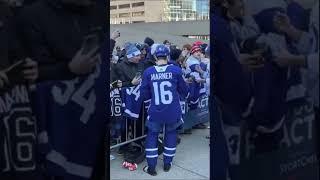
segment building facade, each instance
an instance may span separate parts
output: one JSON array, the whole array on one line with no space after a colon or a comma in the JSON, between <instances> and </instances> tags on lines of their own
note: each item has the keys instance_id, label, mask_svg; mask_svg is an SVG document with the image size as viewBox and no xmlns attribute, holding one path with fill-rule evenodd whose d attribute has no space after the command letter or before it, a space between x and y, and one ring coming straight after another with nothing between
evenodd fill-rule
<instances>
[{"instance_id":1,"label":"building facade","mask_svg":"<svg viewBox=\"0 0 320 180\"><path fill-rule=\"evenodd\" d=\"M209 18L209 0L164 0L163 3L164 3L164 7L165 21L181 21L200 20L208 20Z\"/></svg>"},{"instance_id":2,"label":"building facade","mask_svg":"<svg viewBox=\"0 0 320 180\"><path fill-rule=\"evenodd\" d=\"M201 20L209 20L209 0L110 0L110 24L122 24L144 22L163 22L178 21Z\"/></svg>"},{"instance_id":3,"label":"building facade","mask_svg":"<svg viewBox=\"0 0 320 180\"><path fill-rule=\"evenodd\" d=\"M148 22L160 22L162 21L163 13L163 5L162 0L155 0L149 1L151 0L111 0L110 3L110 24L125 24L129 23Z\"/></svg>"}]
</instances>

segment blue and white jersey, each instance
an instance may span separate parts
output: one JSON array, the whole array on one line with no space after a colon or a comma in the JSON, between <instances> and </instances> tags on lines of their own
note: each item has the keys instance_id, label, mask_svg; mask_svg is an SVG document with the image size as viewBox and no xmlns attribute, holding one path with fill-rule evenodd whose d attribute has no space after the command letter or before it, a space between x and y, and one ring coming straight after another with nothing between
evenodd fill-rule
<instances>
[{"instance_id":1,"label":"blue and white jersey","mask_svg":"<svg viewBox=\"0 0 320 180\"><path fill-rule=\"evenodd\" d=\"M122 88L122 101L124 112L124 116L128 117L132 119L137 119L139 118L142 105L143 102L141 97L140 94L140 90L141 84L138 84L140 85L130 87Z\"/></svg>"},{"instance_id":2,"label":"blue and white jersey","mask_svg":"<svg viewBox=\"0 0 320 180\"><path fill-rule=\"evenodd\" d=\"M106 120L110 114L106 113L107 108L106 93L108 89L105 84L107 76L101 72L107 72L106 68L107 66L103 60L102 64L98 64L95 72L87 76L75 78L75 79L63 81L50 81L38 84L37 91L37 111L39 126L38 142L40 147L39 151L42 155L49 175L61 176L67 179L73 180L90 179L92 175L93 169L97 161L97 153L102 145L105 136L107 124Z\"/></svg>"},{"instance_id":3,"label":"blue and white jersey","mask_svg":"<svg viewBox=\"0 0 320 180\"><path fill-rule=\"evenodd\" d=\"M183 78L182 70L178 67L173 65L162 65L160 66L154 66L149 68L145 70L142 81L141 86L141 94L144 100L151 99L150 107L148 111L149 119L151 121L159 123L175 123L181 119L182 112L180 102L180 98L184 98L187 94L187 87L185 82Z\"/></svg>"},{"instance_id":4,"label":"blue and white jersey","mask_svg":"<svg viewBox=\"0 0 320 180\"><path fill-rule=\"evenodd\" d=\"M117 88L110 91L110 98L111 116L114 117L118 117L122 115L122 105L121 92L120 94L121 90L120 88Z\"/></svg>"},{"instance_id":5,"label":"blue and white jersey","mask_svg":"<svg viewBox=\"0 0 320 180\"><path fill-rule=\"evenodd\" d=\"M203 83L202 82L200 92L200 96L204 95L208 93L207 90L207 82L209 81L210 75L209 68L209 64L206 64L202 62L201 61L200 66L201 68L204 72L202 76L203 79L207 81Z\"/></svg>"},{"instance_id":6,"label":"blue and white jersey","mask_svg":"<svg viewBox=\"0 0 320 180\"><path fill-rule=\"evenodd\" d=\"M206 72L207 70L207 65L204 63L200 62L198 63L194 63L189 66L190 71L191 71L188 75L194 78L194 80L192 83L188 84L189 88L188 104L189 104L190 109L196 109L198 106L199 101L200 97L206 94L206 91L205 82L200 83L195 81L204 80L210 75ZM200 75L200 74L196 69L197 66L201 68L204 72L205 70L204 76Z\"/></svg>"},{"instance_id":7,"label":"blue and white jersey","mask_svg":"<svg viewBox=\"0 0 320 180\"><path fill-rule=\"evenodd\" d=\"M187 105L185 100L181 99L180 102L181 109L182 115L185 115L187 110ZM145 112L149 112L148 111L151 105L151 99L144 101L144 108Z\"/></svg>"},{"instance_id":8,"label":"blue and white jersey","mask_svg":"<svg viewBox=\"0 0 320 180\"><path fill-rule=\"evenodd\" d=\"M36 171L36 160L35 156L36 148L36 123L32 109L31 101L31 97L27 86L23 85L16 85L6 92L0 95L0 174L5 173L17 175L15 177L26 175ZM27 179L32 177L26 177Z\"/></svg>"}]
</instances>

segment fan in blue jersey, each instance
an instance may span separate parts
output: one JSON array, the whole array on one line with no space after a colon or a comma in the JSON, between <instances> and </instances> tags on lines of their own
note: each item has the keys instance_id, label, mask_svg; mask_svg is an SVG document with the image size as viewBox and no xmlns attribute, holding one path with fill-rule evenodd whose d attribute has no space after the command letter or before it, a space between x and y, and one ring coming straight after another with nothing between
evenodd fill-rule
<instances>
[{"instance_id":1,"label":"fan in blue jersey","mask_svg":"<svg viewBox=\"0 0 320 180\"><path fill-rule=\"evenodd\" d=\"M157 163L158 155L157 141L160 131L165 127L164 144L164 171L169 171L171 167L172 161L176 151L177 128L183 124L183 120L181 119L182 113L180 103L180 97L185 97L187 94L187 87L182 75L182 71L179 67L172 65L168 65L168 61L169 51L167 47L163 45L157 45L154 55L156 59L157 65L146 69L143 76L141 87L141 95L144 100L151 99L150 107L148 111L148 116L146 124L148 131L146 141L146 155L148 166L144 167L144 171L153 176L157 175L155 168Z\"/></svg>"},{"instance_id":2,"label":"fan in blue jersey","mask_svg":"<svg viewBox=\"0 0 320 180\"><path fill-rule=\"evenodd\" d=\"M200 62L201 56L201 48L198 46L193 46L191 50L191 55L186 62L187 64L187 71L190 73L186 76L192 77L194 81L189 85L190 96L188 98L190 109L195 109L198 107L199 97L205 93L204 82L205 84L205 79L203 78L205 65L199 65L202 63Z\"/></svg>"}]
</instances>

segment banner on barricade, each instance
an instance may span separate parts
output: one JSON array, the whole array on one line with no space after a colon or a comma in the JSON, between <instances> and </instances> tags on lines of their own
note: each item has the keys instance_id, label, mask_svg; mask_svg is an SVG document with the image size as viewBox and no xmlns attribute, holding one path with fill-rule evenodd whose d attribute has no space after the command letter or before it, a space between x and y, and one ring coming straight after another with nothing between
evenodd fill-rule
<instances>
[{"instance_id":1,"label":"banner on barricade","mask_svg":"<svg viewBox=\"0 0 320 180\"><path fill-rule=\"evenodd\" d=\"M281 131L280 148L275 151L258 155L254 154L255 146L249 137L252 137L249 131L245 130L242 138L244 146L242 150L241 165L241 178L244 179L275 180L301 180L299 179L315 180L319 179L318 162L315 149L314 124L315 120L314 111L312 106L304 100L298 100L289 103L289 106L284 126Z\"/></svg>"},{"instance_id":2,"label":"banner on barricade","mask_svg":"<svg viewBox=\"0 0 320 180\"><path fill-rule=\"evenodd\" d=\"M189 129L193 127L195 125L200 123L204 123L209 121L209 106L208 108L209 97L206 95L203 96L199 98L198 108L194 110L190 110L186 104L185 106L185 110L186 112L184 118L184 129Z\"/></svg>"}]
</instances>

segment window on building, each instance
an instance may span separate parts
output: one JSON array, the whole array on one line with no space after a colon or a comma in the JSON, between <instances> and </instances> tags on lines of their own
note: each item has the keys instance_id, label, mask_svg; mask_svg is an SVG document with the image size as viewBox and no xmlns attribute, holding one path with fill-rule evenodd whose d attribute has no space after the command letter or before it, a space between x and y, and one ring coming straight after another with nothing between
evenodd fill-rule
<instances>
[{"instance_id":1,"label":"window on building","mask_svg":"<svg viewBox=\"0 0 320 180\"><path fill-rule=\"evenodd\" d=\"M119 5L119 9L121 9L130 8L130 4L121 4L123 5Z\"/></svg>"},{"instance_id":2,"label":"window on building","mask_svg":"<svg viewBox=\"0 0 320 180\"><path fill-rule=\"evenodd\" d=\"M117 6L110 6L110 10L113 10L117 9Z\"/></svg>"},{"instance_id":3,"label":"window on building","mask_svg":"<svg viewBox=\"0 0 320 180\"><path fill-rule=\"evenodd\" d=\"M132 3L132 7L139 7L144 6L144 2L140 2L136 3Z\"/></svg>"},{"instance_id":4,"label":"window on building","mask_svg":"<svg viewBox=\"0 0 320 180\"><path fill-rule=\"evenodd\" d=\"M144 11L140 11L138 12L134 12L132 13L132 17L135 17L144 16L145 11L144 13Z\"/></svg>"},{"instance_id":5,"label":"window on building","mask_svg":"<svg viewBox=\"0 0 320 180\"><path fill-rule=\"evenodd\" d=\"M113 18L117 18L117 14L111 14L110 17Z\"/></svg>"},{"instance_id":6,"label":"window on building","mask_svg":"<svg viewBox=\"0 0 320 180\"><path fill-rule=\"evenodd\" d=\"M130 13L120 13L119 16L119 18L128 17L130 17Z\"/></svg>"}]
</instances>

